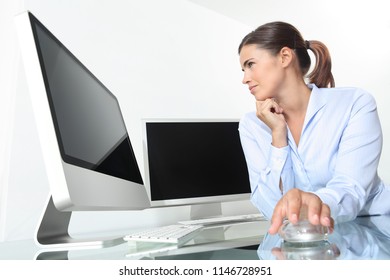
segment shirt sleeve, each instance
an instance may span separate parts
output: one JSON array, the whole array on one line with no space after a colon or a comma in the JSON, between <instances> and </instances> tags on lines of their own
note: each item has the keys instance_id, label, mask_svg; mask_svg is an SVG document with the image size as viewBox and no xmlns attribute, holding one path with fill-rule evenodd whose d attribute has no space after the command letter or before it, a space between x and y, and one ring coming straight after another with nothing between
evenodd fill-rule
<instances>
[{"instance_id":1,"label":"shirt sleeve","mask_svg":"<svg viewBox=\"0 0 390 280\"><path fill-rule=\"evenodd\" d=\"M382 146L382 133L380 123L374 98L367 93L362 94L354 101L348 121L345 127L339 144L339 148L333 177L327 184L325 188L320 189L315 192L331 209L332 217L338 222L354 219L364 207L369 196L378 179L377 172Z\"/></svg>"},{"instance_id":2,"label":"shirt sleeve","mask_svg":"<svg viewBox=\"0 0 390 280\"><path fill-rule=\"evenodd\" d=\"M258 126L248 116L243 118L240 122L239 130L241 142L248 167L249 178L252 192L251 197L252 203L269 219L271 218L275 205L279 201L283 194L279 186L281 179L283 186L283 193L294 186L294 178L290 155L290 147L277 148L271 145L271 136L270 131Z\"/></svg>"}]
</instances>

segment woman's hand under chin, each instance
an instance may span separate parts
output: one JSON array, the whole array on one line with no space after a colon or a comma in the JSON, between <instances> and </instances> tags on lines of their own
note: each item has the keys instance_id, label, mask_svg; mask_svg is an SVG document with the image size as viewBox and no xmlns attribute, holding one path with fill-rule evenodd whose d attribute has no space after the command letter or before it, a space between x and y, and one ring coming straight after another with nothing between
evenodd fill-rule
<instances>
[{"instance_id":1,"label":"woman's hand under chin","mask_svg":"<svg viewBox=\"0 0 390 280\"><path fill-rule=\"evenodd\" d=\"M272 131L272 145L276 147L283 147L287 145L287 126L285 118L283 114L283 108L279 106L279 104L273 99L267 99L263 101L256 101L256 111L257 117L267 125Z\"/></svg>"}]
</instances>

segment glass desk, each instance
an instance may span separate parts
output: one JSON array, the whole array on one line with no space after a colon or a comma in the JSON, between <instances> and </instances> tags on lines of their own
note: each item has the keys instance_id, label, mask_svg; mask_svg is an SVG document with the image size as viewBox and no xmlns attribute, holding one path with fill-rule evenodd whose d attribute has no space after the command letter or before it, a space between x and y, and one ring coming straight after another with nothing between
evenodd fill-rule
<instances>
[{"instance_id":1,"label":"glass desk","mask_svg":"<svg viewBox=\"0 0 390 280\"><path fill-rule=\"evenodd\" d=\"M239 223L205 228L192 240L188 242L179 248L169 244L164 244L144 242L124 242L118 245L104 248L92 248L86 247L82 248L74 247L68 250L67 248L41 248L32 240L0 243L0 259L6 259L10 260L17 259L23 260L38 259L99 260L102 259L107 260L174 259L181 259L185 260L192 259L258 259L257 253L257 249L269 227L269 221L257 221L255 222ZM126 232L120 233L117 232L108 234L115 236L124 236L130 232Z\"/></svg>"},{"instance_id":2,"label":"glass desk","mask_svg":"<svg viewBox=\"0 0 390 280\"><path fill-rule=\"evenodd\" d=\"M390 259L390 216L374 216L370 217L360 217L353 221L335 225L335 229L326 242L292 246L282 241L278 235L270 235L266 233L270 222L262 221L206 228L192 240L180 248L168 245L141 243L123 243L112 247L93 249L88 248L67 250L66 249L50 250L39 248L33 240L0 243L0 259L6 260L51 259L90 260L202 260L212 259L217 260L251 260L262 259L266 260L289 259L331 259L342 260L349 259L354 260L363 259L367 260L374 259Z\"/></svg>"},{"instance_id":3,"label":"glass desk","mask_svg":"<svg viewBox=\"0 0 390 280\"><path fill-rule=\"evenodd\" d=\"M282 259L304 260L308 259L321 260L371 260L375 259L382 260L390 260L390 216L372 216L370 217L359 217L353 221L337 224L335 226L334 232L329 236L327 241L308 243L291 243L285 242L277 235L272 235L266 234L258 249L258 253L259 259L269 260Z\"/></svg>"}]
</instances>

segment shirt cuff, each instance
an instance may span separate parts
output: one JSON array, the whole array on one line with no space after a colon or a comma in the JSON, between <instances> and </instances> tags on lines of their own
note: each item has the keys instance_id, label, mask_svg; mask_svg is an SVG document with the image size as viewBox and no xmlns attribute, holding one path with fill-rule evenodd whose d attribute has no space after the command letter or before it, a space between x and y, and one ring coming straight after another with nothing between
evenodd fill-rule
<instances>
[{"instance_id":1,"label":"shirt cuff","mask_svg":"<svg viewBox=\"0 0 390 280\"><path fill-rule=\"evenodd\" d=\"M284 166L285 168L290 168L291 164L290 162L285 162L289 155L290 151L289 145L281 148L277 148L271 145L269 160L270 158L270 168L273 170L282 170ZM286 164L286 163L290 165L290 166L286 166L285 165Z\"/></svg>"}]
</instances>

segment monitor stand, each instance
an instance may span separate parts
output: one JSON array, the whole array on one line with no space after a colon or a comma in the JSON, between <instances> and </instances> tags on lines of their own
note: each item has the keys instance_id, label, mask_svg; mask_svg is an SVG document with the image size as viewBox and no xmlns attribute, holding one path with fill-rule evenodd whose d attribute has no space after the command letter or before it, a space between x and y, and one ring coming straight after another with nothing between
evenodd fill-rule
<instances>
[{"instance_id":1,"label":"monitor stand","mask_svg":"<svg viewBox=\"0 0 390 280\"><path fill-rule=\"evenodd\" d=\"M121 238L113 238L105 240L101 239L80 239L72 237L71 236L68 231L72 212L63 212L58 210L55 206L52 197L50 196L47 206L36 235L36 240L38 244L46 248L63 248L72 249L93 248L101 248L114 246L126 242Z\"/></svg>"},{"instance_id":2,"label":"monitor stand","mask_svg":"<svg viewBox=\"0 0 390 280\"><path fill-rule=\"evenodd\" d=\"M207 204L201 204L191 205L190 212L190 219L193 220L204 219L217 217L221 217L222 215L222 208L221 203L211 203Z\"/></svg>"},{"instance_id":3,"label":"monitor stand","mask_svg":"<svg viewBox=\"0 0 390 280\"><path fill-rule=\"evenodd\" d=\"M258 214L250 214L228 215L222 215L222 207L221 203L211 203L207 204L191 205L190 212L190 221L182 221L179 223L188 224L197 224L206 226L219 225L227 225L239 223L255 222L261 220L265 220L265 218Z\"/></svg>"}]
</instances>

